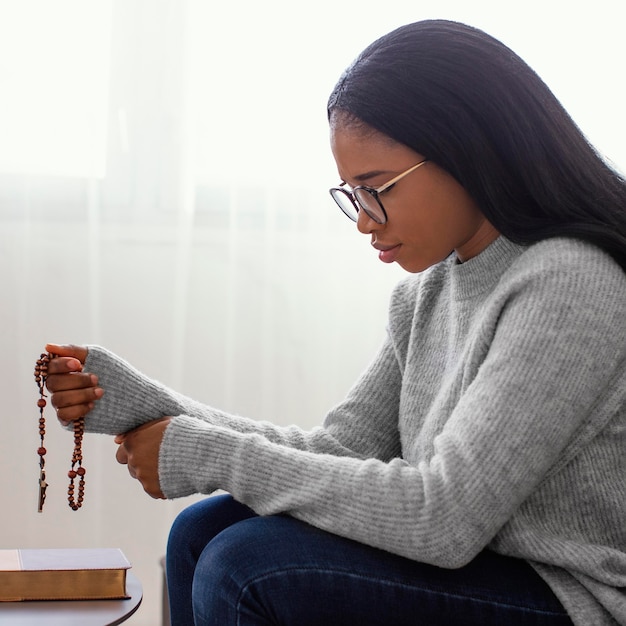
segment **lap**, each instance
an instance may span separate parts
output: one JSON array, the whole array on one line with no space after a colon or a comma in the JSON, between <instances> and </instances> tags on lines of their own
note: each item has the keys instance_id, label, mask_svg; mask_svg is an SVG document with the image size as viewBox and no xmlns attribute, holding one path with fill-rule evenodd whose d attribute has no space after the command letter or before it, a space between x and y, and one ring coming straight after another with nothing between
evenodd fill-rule
<instances>
[{"instance_id":1,"label":"lap","mask_svg":"<svg viewBox=\"0 0 626 626\"><path fill-rule=\"evenodd\" d=\"M201 502L187 511L187 523L200 532L204 525L209 530L204 542L198 540L198 559L193 579L194 608L198 623L212 623L209 616L219 610L222 620L236 616L241 624L391 624L426 624L430 626L464 624L571 624L559 602L544 582L525 561L484 551L464 568L448 570L406 559L318 529L287 516L259 517L227 497Z\"/></svg>"}]
</instances>

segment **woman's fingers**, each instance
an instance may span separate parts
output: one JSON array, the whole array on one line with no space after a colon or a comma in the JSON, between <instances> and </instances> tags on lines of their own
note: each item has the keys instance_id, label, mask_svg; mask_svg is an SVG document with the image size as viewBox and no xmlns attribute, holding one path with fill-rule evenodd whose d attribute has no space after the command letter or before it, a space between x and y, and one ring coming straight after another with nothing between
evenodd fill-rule
<instances>
[{"instance_id":1,"label":"woman's fingers","mask_svg":"<svg viewBox=\"0 0 626 626\"><path fill-rule=\"evenodd\" d=\"M103 396L104 392L102 388L96 387L86 389L65 391L52 394L51 401L56 410L58 419L65 424L83 417L94 408L95 402Z\"/></svg>"},{"instance_id":2,"label":"woman's fingers","mask_svg":"<svg viewBox=\"0 0 626 626\"><path fill-rule=\"evenodd\" d=\"M130 475L140 481L144 489L151 497L163 499L165 498L160 486L158 471L158 462L159 452L164 433L172 418L167 416L146 423L128 432L116 436L115 441L118 445L116 456L117 463L126 464Z\"/></svg>"},{"instance_id":3,"label":"woman's fingers","mask_svg":"<svg viewBox=\"0 0 626 626\"><path fill-rule=\"evenodd\" d=\"M82 364L84 364L88 354L88 349L83 346L78 346L70 344L61 344L47 343L45 349L51 354L63 357L73 357L78 360Z\"/></svg>"},{"instance_id":4,"label":"woman's fingers","mask_svg":"<svg viewBox=\"0 0 626 626\"><path fill-rule=\"evenodd\" d=\"M51 395L50 402L57 412L58 419L65 424L85 416L90 411L94 408L94 404L104 393L102 388L98 386L98 376L83 371L83 365L88 352L86 348L78 346L52 344L48 343L45 349L56 356L49 361L47 368L46 386Z\"/></svg>"},{"instance_id":5,"label":"woman's fingers","mask_svg":"<svg viewBox=\"0 0 626 626\"><path fill-rule=\"evenodd\" d=\"M70 406L66 408L57 409L56 411L58 420L63 426L67 426L72 422L86 416L95 407L94 403L89 403L87 404L79 404Z\"/></svg>"},{"instance_id":6,"label":"woman's fingers","mask_svg":"<svg viewBox=\"0 0 626 626\"><path fill-rule=\"evenodd\" d=\"M123 464L127 464L128 462L128 455L126 450L123 445L122 446L123 441L119 443L118 448L116 452L116 459L118 463ZM117 440L116 438L116 442L117 444Z\"/></svg>"},{"instance_id":7,"label":"woman's fingers","mask_svg":"<svg viewBox=\"0 0 626 626\"><path fill-rule=\"evenodd\" d=\"M74 389L63 391L53 393L51 397L51 404L58 410L77 405L82 405L91 404L103 396L103 390L98 387L90 387L85 389Z\"/></svg>"},{"instance_id":8,"label":"woman's fingers","mask_svg":"<svg viewBox=\"0 0 626 626\"><path fill-rule=\"evenodd\" d=\"M98 377L93 374L77 372L68 372L66 373L49 373L46 378L46 386L50 392L54 393L69 390L73 390L98 387Z\"/></svg>"},{"instance_id":9,"label":"woman's fingers","mask_svg":"<svg viewBox=\"0 0 626 626\"><path fill-rule=\"evenodd\" d=\"M55 357L48 362L47 372L48 376L55 374L64 374L81 372L83 368L83 364L76 358L72 357Z\"/></svg>"},{"instance_id":10,"label":"woman's fingers","mask_svg":"<svg viewBox=\"0 0 626 626\"><path fill-rule=\"evenodd\" d=\"M84 416L93 409L95 401L102 397L104 393L103 389L98 386L98 377L92 374L73 373L69 374L57 374L49 376L46 381L46 386L51 393L50 402L57 412L57 416L61 422L66 423Z\"/></svg>"}]
</instances>

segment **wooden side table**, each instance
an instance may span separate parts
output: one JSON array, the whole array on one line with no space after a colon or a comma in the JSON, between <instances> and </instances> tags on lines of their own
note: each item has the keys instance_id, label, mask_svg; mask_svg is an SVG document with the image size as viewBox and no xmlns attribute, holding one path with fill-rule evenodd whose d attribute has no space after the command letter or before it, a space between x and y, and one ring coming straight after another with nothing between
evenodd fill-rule
<instances>
[{"instance_id":1,"label":"wooden side table","mask_svg":"<svg viewBox=\"0 0 626 626\"><path fill-rule=\"evenodd\" d=\"M130 572L127 573L127 593L132 597L128 599L112 600L41 601L13 602L0 602L0 626L40 626L44 624L48 626L114 626L127 620L138 608L142 600L143 591L139 579Z\"/></svg>"}]
</instances>

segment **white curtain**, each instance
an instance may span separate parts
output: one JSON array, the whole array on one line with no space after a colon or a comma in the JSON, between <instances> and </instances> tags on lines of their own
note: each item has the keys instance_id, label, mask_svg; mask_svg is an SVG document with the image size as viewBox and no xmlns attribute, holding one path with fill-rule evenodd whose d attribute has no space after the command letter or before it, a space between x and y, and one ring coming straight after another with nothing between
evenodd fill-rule
<instances>
[{"instance_id":1,"label":"white curtain","mask_svg":"<svg viewBox=\"0 0 626 626\"><path fill-rule=\"evenodd\" d=\"M85 440L86 503L77 514L66 505L66 476L71 454L71 437L49 416L47 438L48 500L43 514L37 514L37 391L32 378L32 365L47 341L104 344L150 375L198 399L255 418L310 427L319 424L326 410L340 399L383 339L388 295L402 272L378 262L367 241L333 205L326 189L338 181L328 146L324 103L337 77L354 56L375 37L404 22L442 16L472 23L503 39L530 62L553 88L594 143L619 166L626 164L624 127L623 44L616 7L600 2L586 15L564 2L513 7L486 2L440 2L434 11L409 2L322 1L306 5L284 1L219 3L208 0L19 0L0 0L0 288L2 294L0 356L3 407L0 455L2 461L0 547L119 546L125 550L144 586L144 602L133 623L154 626L160 618L160 573L158 565L173 516L195 498L172 502L152 501L114 460L115 447L109 438L90 435Z\"/></svg>"}]
</instances>

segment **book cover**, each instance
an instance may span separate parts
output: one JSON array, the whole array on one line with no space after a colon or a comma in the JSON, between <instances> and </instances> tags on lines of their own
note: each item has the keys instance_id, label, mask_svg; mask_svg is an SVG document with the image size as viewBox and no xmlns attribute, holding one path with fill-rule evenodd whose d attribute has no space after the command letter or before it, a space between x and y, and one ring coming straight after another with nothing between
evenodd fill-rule
<instances>
[{"instance_id":1,"label":"book cover","mask_svg":"<svg viewBox=\"0 0 626 626\"><path fill-rule=\"evenodd\" d=\"M0 601L116 599L128 597L126 590L126 574L131 565L121 550L116 548L65 548L61 549L0 549Z\"/></svg>"}]
</instances>

